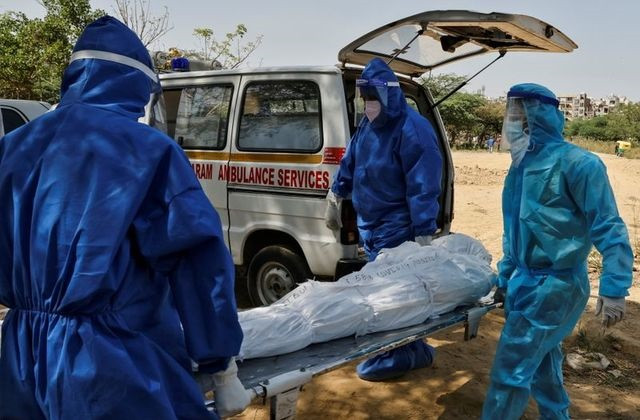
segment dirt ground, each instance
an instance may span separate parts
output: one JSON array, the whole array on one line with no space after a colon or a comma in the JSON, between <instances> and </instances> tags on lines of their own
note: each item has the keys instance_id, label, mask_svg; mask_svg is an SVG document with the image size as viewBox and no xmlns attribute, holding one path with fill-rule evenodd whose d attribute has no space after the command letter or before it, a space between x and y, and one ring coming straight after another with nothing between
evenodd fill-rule
<instances>
[{"instance_id":1,"label":"dirt ground","mask_svg":"<svg viewBox=\"0 0 640 420\"><path fill-rule=\"evenodd\" d=\"M432 367L412 372L401 379L386 383L370 383L358 379L352 365L319 377L304 388L298 403L298 419L457 419L478 418L488 385L489 372L503 322L502 311L495 311L483 319L477 339L464 342L462 328L439 333L428 341L436 348L436 364ZM565 384L572 402L570 413L574 419L640 419L640 273L634 271L634 284L627 302L627 316L621 323L603 333L594 315L595 299L598 288L596 271L592 275L592 296L587 309L571 337L564 344L565 353L577 351L600 351L612 362L607 371L590 369L579 373L564 365ZM501 257L502 222L500 205L502 184L510 162L508 153L454 152L453 156L456 172L454 231L468 234L481 240L494 257L494 265ZM606 165L620 211L629 229L632 243L640 243L640 160L621 159L611 155L600 155ZM237 419L268 419L268 410L262 405L252 405ZM535 403L531 400L523 419L531 419L539 417ZM617 379L611 371L617 371L622 374Z\"/></svg>"}]
</instances>

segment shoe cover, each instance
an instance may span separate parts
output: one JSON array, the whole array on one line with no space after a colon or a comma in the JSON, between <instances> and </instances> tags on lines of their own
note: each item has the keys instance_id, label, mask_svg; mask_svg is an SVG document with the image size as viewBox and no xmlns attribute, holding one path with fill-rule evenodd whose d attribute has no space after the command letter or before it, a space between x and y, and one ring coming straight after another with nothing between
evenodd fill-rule
<instances>
[{"instance_id":1,"label":"shoe cover","mask_svg":"<svg viewBox=\"0 0 640 420\"><path fill-rule=\"evenodd\" d=\"M433 362L435 354L435 349L431 346L419 340L378 355L359 364L356 370L358 378L369 381L384 381L400 377L411 370L430 366Z\"/></svg>"}]
</instances>

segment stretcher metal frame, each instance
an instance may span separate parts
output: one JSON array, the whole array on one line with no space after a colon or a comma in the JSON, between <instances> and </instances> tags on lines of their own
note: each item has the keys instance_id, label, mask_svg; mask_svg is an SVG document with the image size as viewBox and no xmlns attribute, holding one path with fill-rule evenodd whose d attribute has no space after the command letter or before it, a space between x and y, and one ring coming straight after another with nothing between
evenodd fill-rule
<instances>
[{"instance_id":1,"label":"stretcher metal frame","mask_svg":"<svg viewBox=\"0 0 640 420\"><path fill-rule=\"evenodd\" d=\"M437 332L464 325L465 329L464 338L467 341L476 337L482 317L490 311L503 305L500 302L491 304L460 307L455 310L417 325L395 330L370 334L358 337L348 337L311 345L299 351L277 356L247 360L238 363L238 376L244 387L252 393L254 402L261 401L263 405L270 404L270 419L275 420L291 420L295 418L297 401L302 387L316 377L342 367L352 362L368 358L432 335ZM196 378L205 392L212 390L213 386L210 376L200 375ZM207 405L212 409L215 405L214 401L208 401Z\"/></svg>"}]
</instances>

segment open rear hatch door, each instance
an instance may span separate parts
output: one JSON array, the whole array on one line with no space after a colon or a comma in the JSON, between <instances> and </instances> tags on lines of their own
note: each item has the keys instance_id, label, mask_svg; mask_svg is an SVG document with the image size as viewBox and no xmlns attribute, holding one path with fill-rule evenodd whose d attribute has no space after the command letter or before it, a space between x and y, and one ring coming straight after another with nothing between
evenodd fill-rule
<instances>
[{"instance_id":1,"label":"open rear hatch door","mask_svg":"<svg viewBox=\"0 0 640 420\"><path fill-rule=\"evenodd\" d=\"M387 61L397 54L390 66L394 72L416 77L439 66L470 57L490 52L524 51L531 52L570 52L578 46L563 33L551 25L532 17L524 15L497 13L482 13L460 10L446 10L425 12L396 21L372 31L350 43L339 52L338 59L344 65L349 64L365 66L372 58L379 57Z\"/></svg>"}]
</instances>

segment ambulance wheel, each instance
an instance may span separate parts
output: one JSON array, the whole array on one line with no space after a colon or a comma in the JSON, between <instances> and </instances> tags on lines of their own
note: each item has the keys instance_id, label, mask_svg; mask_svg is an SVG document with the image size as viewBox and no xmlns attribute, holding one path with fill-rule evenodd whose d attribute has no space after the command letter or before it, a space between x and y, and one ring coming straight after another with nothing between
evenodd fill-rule
<instances>
[{"instance_id":1,"label":"ambulance wheel","mask_svg":"<svg viewBox=\"0 0 640 420\"><path fill-rule=\"evenodd\" d=\"M311 277L310 271L304 258L286 247L280 246L268 246L259 251L250 262L247 275L247 287L252 304L256 306L266 306L278 300L296 287L298 283L302 282Z\"/></svg>"}]
</instances>

